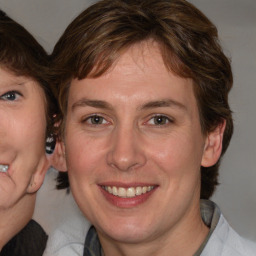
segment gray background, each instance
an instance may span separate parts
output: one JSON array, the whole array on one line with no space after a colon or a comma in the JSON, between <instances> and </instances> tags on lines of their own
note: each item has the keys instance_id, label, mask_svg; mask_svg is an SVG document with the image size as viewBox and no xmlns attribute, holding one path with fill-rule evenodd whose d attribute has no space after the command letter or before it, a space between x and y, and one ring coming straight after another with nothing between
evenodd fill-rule
<instances>
[{"instance_id":1,"label":"gray background","mask_svg":"<svg viewBox=\"0 0 256 256\"><path fill-rule=\"evenodd\" d=\"M256 241L256 186L254 185L256 181L256 169L255 165L256 157L256 138L255 134L256 126L256 15L256 0L189 0L206 14L218 27L221 41L227 55L232 57L232 63L234 75L234 87L230 96L230 103L234 113L235 132L231 143L222 163L220 179L221 184L212 200L218 203L226 217L234 228L242 235ZM10 0L0 0L0 7L13 18L25 26L41 43L50 53L55 43L65 28L76 15L82 11L85 7L94 2L93 0ZM39 201L36 212L38 216L46 219L49 214L49 210L45 210L41 205L45 206L48 199L44 199L43 192L39 193ZM53 218L54 214L50 214L49 221L56 222L56 218Z\"/></svg>"}]
</instances>

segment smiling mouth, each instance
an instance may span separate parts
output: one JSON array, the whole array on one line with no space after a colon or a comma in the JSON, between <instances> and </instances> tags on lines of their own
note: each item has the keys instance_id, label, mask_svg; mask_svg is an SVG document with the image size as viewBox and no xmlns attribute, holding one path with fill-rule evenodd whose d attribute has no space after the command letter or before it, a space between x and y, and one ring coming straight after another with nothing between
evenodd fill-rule
<instances>
[{"instance_id":1,"label":"smiling mouth","mask_svg":"<svg viewBox=\"0 0 256 256\"><path fill-rule=\"evenodd\" d=\"M7 165L1 165L0 163L0 173L7 173L7 172L9 168L9 166Z\"/></svg>"},{"instance_id":2,"label":"smiling mouth","mask_svg":"<svg viewBox=\"0 0 256 256\"><path fill-rule=\"evenodd\" d=\"M156 187L154 186L141 186L125 188L124 187L108 186L102 186L103 189L108 192L108 193L121 198L131 198L145 194L151 191Z\"/></svg>"}]
</instances>

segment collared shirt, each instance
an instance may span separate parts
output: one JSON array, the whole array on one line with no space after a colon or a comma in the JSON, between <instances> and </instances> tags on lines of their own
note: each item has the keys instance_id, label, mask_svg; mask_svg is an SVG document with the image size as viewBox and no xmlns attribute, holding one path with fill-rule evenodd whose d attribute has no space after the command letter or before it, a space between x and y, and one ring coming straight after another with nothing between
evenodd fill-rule
<instances>
[{"instance_id":1,"label":"collared shirt","mask_svg":"<svg viewBox=\"0 0 256 256\"><path fill-rule=\"evenodd\" d=\"M256 244L239 236L229 225L223 216L220 210L216 204L208 200L201 200L200 203L201 217L204 222L210 229L208 234L204 241L200 247L194 255L195 256L256 256ZM93 225L88 232L85 242L84 252L83 256L103 256L102 251L101 245L96 231Z\"/></svg>"},{"instance_id":2,"label":"collared shirt","mask_svg":"<svg viewBox=\"0 0 256 256\"><path fill-rule=\"evenodd\" d=\"M221 215L221 211L220 210L212 201L208 200L201 200L200 203L200 210L202 219L204 222L206 226L210 228L209 232L203 243L202 243L200 247L194 255L195 256L200 256L206 245L216 227L219 221Z\"/></svg>"},{"instance_id":3,"label":"collared shirt","mask_svg":"<svg viewBox=\"0 0 256 256\"><path fill-rule=\"evenodd\" d=\"M212 202L208 200L201 200L200 203L200 207L201 215L202 219L204 222L210 229L209 233L200 247L194 255L195 256L200 256L206 245L217 225L220 218L221 213L218 207ZM84 252L83 256L102 256L102 250L100 242L96 231L94 227L92 226L88 232L87 236L86 236Z\"/></svg>"}]
</instances>

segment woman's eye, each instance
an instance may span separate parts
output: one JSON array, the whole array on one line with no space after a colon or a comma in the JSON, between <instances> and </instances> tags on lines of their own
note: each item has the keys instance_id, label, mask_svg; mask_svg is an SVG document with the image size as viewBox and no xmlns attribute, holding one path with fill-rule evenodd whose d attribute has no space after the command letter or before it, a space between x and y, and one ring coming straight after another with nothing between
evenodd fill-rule
<instances>
[{"instance_id":1,"label":"woman's eye","mask_svg":"<svg viewBox=\"0 0 256 256\"><path fill-rule=\"evenodd\" d=\"M167 117L162 115L157 115L159 116L155 116L150 119L149 122L150 125L165 125L173 121L169 120L171 119Z\"/></svg>"},{"instance_id":2,"label":"woman's eye","mask_svg":"<svg viewBox=\"0 0 256 256\"><path fill-rule=\"evenodd\" d=\"M6 93L4 93L4 94L0 96L1 99L8 101L13 101L17 100L18 97L22 95L18 92L14 91L10 91Z\"/></svg>"},{"instance_id":3,"label":"woman's eye","mask_svg":"<svg viewBox=\"0 0 256 256\"><path fill-rule=\"evenodd\" d=\"M90 124L95 125L97 125L106 124L107 122L103 117L96 115L92 116L91 116L87 118L86 119L85 121Z\"/></svg>"}]
</instances>

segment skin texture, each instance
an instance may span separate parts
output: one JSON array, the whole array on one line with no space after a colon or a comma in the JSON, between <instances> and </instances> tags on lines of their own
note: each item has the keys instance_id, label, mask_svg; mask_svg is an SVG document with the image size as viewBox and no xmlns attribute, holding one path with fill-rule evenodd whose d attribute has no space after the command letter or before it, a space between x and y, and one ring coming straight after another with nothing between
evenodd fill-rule
<instances>
[{"instance_id":1,"label":"skin texture","mask_svg":"<svg viewBox=\"0 0 256 256\"><path fill-rule=\"evenodd\" d=\"M212 134L202 135L196 99L193 90L193 80L181 78L166 69L162 60L157 44L151 41L135 45L124 52L110 71L98 78L88 78L72 81L69 93L63 150L65 150L71 188L74 196L81 210L96 228L103 247L105 255L192 255L198 248L208 233L208 229L203 223L200 216L199 202L200 194L200 165L209 166L214 164L220 155L222 138L224 127L218 127ZM110 195L101 186L131 187L142 186L155 186L152 191L140 197L135 197L126 199Z\"/></svg>"},{"instance_id":2,"label":"skin texture","mask_svg":"<svg viewBox=\"0 0 256 256\"><path fill-rule=\"evenodd\" d=\"M35 201L35 192L40 188L46 172L50 165L45 152L45 135L46 127L45 104L45 99L43 91L37 83L30 78L17 76L7 70L0 68L0 114L1 118L0 133L0 164L9 165L8 173L0 173L0 220L0 248L23 227L24 227L31 218L33 213Z\"/></svg>"}]
</instances>

